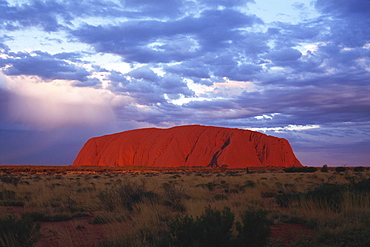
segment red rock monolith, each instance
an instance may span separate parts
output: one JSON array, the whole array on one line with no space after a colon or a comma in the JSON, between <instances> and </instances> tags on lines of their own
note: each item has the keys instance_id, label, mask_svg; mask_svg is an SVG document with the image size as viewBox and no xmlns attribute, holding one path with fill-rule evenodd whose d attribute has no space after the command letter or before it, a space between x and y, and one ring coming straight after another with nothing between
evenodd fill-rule
<instances>
[{"instance_id":1,"label":"red rock monolith","mask_svg":"<svg viewBox=\"0 0 370 247\"><path fill-rule=\"evenodd\" d=\"M226 164L229 168L262 167L283 167L302 166L294 154L288 141L284 139L266 135L258 132L247 130L229 128L195 125L181 126L166 129L151 128L132 130L123 132L89 139L80 151L72 166L136 166L159 167L202 166L209 166L218 167Z\"/></svg>"}]
</instances>

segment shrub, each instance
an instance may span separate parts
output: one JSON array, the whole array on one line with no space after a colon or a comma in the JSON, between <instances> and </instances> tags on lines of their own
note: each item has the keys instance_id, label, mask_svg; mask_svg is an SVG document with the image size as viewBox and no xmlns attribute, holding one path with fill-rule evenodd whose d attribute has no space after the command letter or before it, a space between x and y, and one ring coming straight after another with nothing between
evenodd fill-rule
<instances>
[{"instance_id":1,"label":"shrub","mask_svg":"<svg viewBox=\"0 0 370 247\"><path fill-rule=\"evenodd\" d=\"M365 168L360 166L361 167L356 167L354 168L354 172L361 172L365 171Z\"/></svg>"},{"instance_id":2,"label":"shrub","mask_svg":"<svg viewBox=\"0 0 370 247\"><path fill-rule=\"evenodd\" d=\"M269 192L261 192L261 197L265 198L274 197L276 196L276 193L272 191L267 191Z\"/></svg>"},{"instance_id":3,"label":"shrub","mask_svg":"<svg viewBox=\"0 0 370 247\"><path fill-rule=\"evenodd\" d=\"M127 183L119 188L117 191L123 207L131 211L133 210L133 205L137 203L141 202L145 199L149 199L152 200L157 198L156 194L150 191L146 191L143 184L139 185L134 183Z\"/></svg>"},{"instance_id":4,"label":"shrub","mask_svg":"<svg viewBox=\"0 0 370 247\"><path fill-rule=\"evenodd\" d=\"M0 191L0 206L22 206L25 204L21 201L17 201L16 198L16 192L8 190L2 190L4 191Z\"/></svg>"},{"instance_id":5,"label":"shrub","mask_svg":"<svg viewBox=\"0 0 370 247\"><path fill-rule=\"evenodd\" d=\"M246 211L242 216L242 220L243 226L238 221L236 224L236 228L238 232L237 238L235 242L235 246L242 247L242 246L251 247L262 247L267 245L271 231L271 221L267 217L267 212L263 210L253 210L251 209Z\"/></svg>"},{"instance_id":6,"label":"shrub","mask_svg":"<svg viewBox=\"0 0 370 247\"><path fill-rule=\"evenodd\" d=\"M331 210L336 211L340 211L341 204L343 200L343 197L346 187L343 185L325 183L320 186L317 187L311 191L306 192L304 196L306 199L310 199L318 203L323 206L328 206Z\"/></svg>"},{"instance_id":7,"label":"shrub","mask_svg":"<svg viewBox=\"0 0 370 247\"><path fill-rule=\"evenodd\" d=\"M215 183L211 182L210 182L206 184L206 187L211 191L213 191L216 185Z\"/></svg>"},{"instance_id":8,"label":"shrub","mask_svg":"<svg viewBox=\"0 0 370 247\"><path fill-rule=\"evenodd\" d=\"M44 220L45 216L45 214L40 212L24 212L22 215L23 218L29 218L33 220L34 221L38 221L40 222Z\"/></svg>"},{"instance_id":9,"label":"shrub","mask_svg":"<svg viewBox=\"0 0 370 247\"><path fill-rule=\"evenodd\" d=\"M17 201L8 200L4 201L1 201L0 204L2 206L12 206L19 207L24 206L24 203L21 201Z\"/></svg>"},{"instance_id":10,"label":"shrub","mask_svg":"<svg viewBox=\"0 0 370 247\"><path fill-rule=\"evenodd\" d=\"M327 164L323 165L322 169L321 167L321 172L328 172L329 170L327 165L325 165Z\"/></svg>"},{"instance_id":11,"label":"shrub","mask_svg":"<svg viewBox=\"0 0 370 247\"><path fill-rule=\"evenodd\" d=\"M358 229L349 229L342 231L328 231L328 230L323 232L318 235L317 240L318 243L325 244L319 246L325 246L348 247L366 247L370 246L370 237L369 239L370 232L370 228L366 227L368 228Z\"/></svg>"},{"instance_id":12,"label":"shrub","mask_svg":"<svg viewBox=\"0 0 370 247\"><path fill-rule=\"evenodd\" d=\"M175 183L164 183L163 182L162 187L165 193L165 199L164 204L167 206L171 206L174 210L175 211L180 212L184 212L186 209L183 203L183 199L189 199L190 197L185 193L181 187L180 187Z\"/></svg>"},{"instance_id":13,"label":"shrub","mask_svg":"<svg viewBox=\"0 0 370 247\"><path fill-rule=\"evenodd\" d=\"M133 183L127 183L117 189L111 189L100 192L97 196L107 210L112 211L118 206L121 206L126 209L130 211L134 210L134 204L141 202L145 199L153 200L158 197L155 193L145 190L144 185L140 185Z\"/></svg>"},{"instance_id":14,"label":"shrub","mask_svg":"<svg viewBox=\"0 0 370 247\"><path fill-rule=\"evenodd\" d=\"M239 190L237 189L231 189L230 188L229 193L234 194L238 194L239 192Z\"/></svg>"},{"instance_id":15,"label":"shrub","mask_svg":"<svg viewBox=\"0 0 370 247\"><path fill-rule=\"evenodd\" d=\"M293 202L299 201L300 199L300 194L298 193L283 193L275 196L275 200L277 204L281 207L287 207Z\"/></svg>"},{"instance_id":16,"label":"shrub","mask_svg":"<svg viewBox=\"0 0 370 247\"><path fill-rule=\"evenodd\" d=\"M251 180L247 180L246 182L242 187L243 189L247 187L252 188L256 187L255 186L255 182Z\"/></svg>"},{"instance_id":17,"label":"shrub","mask_svg":"<svg viewBox=\"0 0 370 247\"><path fill-rule=\"evenodd\" d=\"M66 213L61 213L47 214L34 211L36 212L24 212L22 215L23 218L27 218L31 219L36 222L59 222L71 220L74 217L70 214Z\"/></svg>"},{"instance_id":18,"label":"shrub","mask_svg":"<svg viewBox=\"0 0 370 247\"><path fill-rule=\"evenodd\" d=\"M207 207L201 216L196 218L195 221L192 216L186 215L186 216L177 218L169 223L169 230L168 235L160 245L163 246L169 246L188 247L192 246L213 247L222 247L231 245L231 231L234 219L234 215L227 206L221 212Z\"/></svg>"},{"instance_id":19,"label":"shrub","mask_svg":"<svg viewBox=\"0 0 370 247\"><path fill-rule=\"evenodd\" d=\"M21 177L7 176L1 176L0 179L3 183L12 184L15 186L17 186L21 179Z\"/></svg>"},{"instance_id":20,"label":"shrub","mask_svg":"<svg viewBox=\"0 0 370 247\"><path fill-rule=\"evenodd\" d=\"M13 247L24 246L32 246L43 236L39 233L40 229L40 225L33 222L31 218L26 218L22 217L21 219L17 219L12 216L10 216L4 219L0 219L0 245L3 246Z\"/></svg>"},{"instance_id":21,"label":"shrub","mask_svg":"<svg viewBox=\"0 0 370 247\"><path fill-rule=\"evenodd\" d=\"M211 182L210 182L206 184L199 184L195 186L198 187L207 188L210 190L208 191L213 191L215 189L216 185L215 183Z\"/></svg>"},{"instance_id":22,"label":"shrub","mask_svg":"<svg viewBox=\"0 0 370 247\"><path fill-rule=\"evenodd\" d=\"M346 168L344 167L338 167L334 170L337 172L345 172L346 170Z\"/></svg>"},{"instance_id":23,"label":"shrub","mask_svg":"<svg viewBox=\"0 0 370 247\"><path fill-rule=\"evenodd\" d=\"M4 191L0 191L0 200L15 200L16 194L16 192L7 190L2 190Z\"/></svg>"},{"instance_id":24,"label":"shrub","mask_svg":"<svg viewBox=\"0 0 370 247\"><path fill-rule=\"evenodd\" d=\"M115 190L111 189L107 190L105 190L101 192L97 195L98 199L99 199L106 210L111 211L115 210L118 205L117 198L117 193Z\"/></svg>"},{"instance_id":25,"label":"shrub","mask_svg":"<svg viewBox=\"0 0 370 247\"><path fill-rule=\"evenodd\" d=\"M230 210L230 208L226 207L221 212L217 210L207 207L201 216L195 219L188 215L181 217L179 217L169 223L169 230L168 234L159 245L160 246L193 247L217 247L232 246L239 247L243 246L254 247L262 247L267 245L271 231L270 228L271 223L267 216L267 212L262 210L246 210L242 216L242 225L238 221L236 224L236 228L238 233L236 237L232 237L232 230L234 223L234 215Z\"/></svg>"},{"instance_id":26,"label":"shrub","mask_svg":"<svg viewBox=\"0 0 370 247\"><path fill-rule=\"evenodd\" d=\"M358 192L370 192L370 178L366 179L363 179L363 180L356 183L354 182L352 182L350 187L351 187L353 191Z\"/></svg>"},{"instance_id":27,"label":"shrub","mask_svg":"<svg viewBox=\"0 0 370 247\"><path fill-rule=\"evenodd\" d=\"M223 200L227 200L228 198L226 195L222 194L216 194L214 197L214 198L216 201Z\"/></svg>"},{"instance_id":28,"label":"shrub","mask_svg":"<svg viewBox=\"0 0 370 247\"><path fill-rule=\"evenodd\" d=\"M106 217L98 215L92 220L91 224L102 224L111 223L112 221L113 220Z\"/></svg>"},{"instance_id":29,"label":"shrub","mask_svg":"<svg viewBox=\"0 0 370 247\"><path fill-rule=\"evenodd\" d=\"M316 167L291 167L283 169L284 172L291 173L299 172L302 173L314 172L318 170L317 169Z\"/></svg>"}]
</instances>

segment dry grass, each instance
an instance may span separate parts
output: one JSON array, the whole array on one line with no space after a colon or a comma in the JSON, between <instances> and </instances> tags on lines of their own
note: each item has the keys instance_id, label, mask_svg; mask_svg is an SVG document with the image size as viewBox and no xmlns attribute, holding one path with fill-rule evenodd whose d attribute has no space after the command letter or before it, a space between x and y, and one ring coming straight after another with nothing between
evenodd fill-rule
<instances>
[{"instance_id":1,"label":"dry grass","mask_svg":"<svg viewBox=\"0 0 370 247\"><path fill-rule=\"evenodd\" d=\"M102 224L110 236L112 246L124 243L130 246L148 246L166 231L168 222L178 216L187 214L196 217L201 215L205 208L209 206L218 210L228 207L235 215L236 221L240 221L240 217L247 208L264 209L270 211L269 216L275 223L288 222L304 222L319 233L335 235L355 229L365 229L370 222L370 204L369 193L352 193L346 190L340 209L336 211L331 209L329 205L305 198L298 203L294 203L285 208L278 207L274 202L273 197L283 193L297 193L301 195L325 183L338 184L348 184L352 181L356 182L370 178L369 170L359 173L348 171L339 174L334 171L307 173L262 172L258 173L234 172L227 172L205 173L201 172L141 173L106 173L94 174L90 173L80 174L76 173L53 175L39 175L35 174L13 175L21 178L18 184L0 182L0 191L15 191L15 197L7 201L23 203L24 213L37 213L45 215L52 219L63 216L72 218L79 213L86 213L92 216L90 222ZM134 196L126 199L122 194L126 185L141 189L136 192L139 199ZM63 246L67 246L73 240L62 237L67 232L59 232L60 238L67 242ZM0 211L0 218L4 218L8 213L1 206ZM129 208L124 200L132 200Z\"/></svg>"}]
</instances>

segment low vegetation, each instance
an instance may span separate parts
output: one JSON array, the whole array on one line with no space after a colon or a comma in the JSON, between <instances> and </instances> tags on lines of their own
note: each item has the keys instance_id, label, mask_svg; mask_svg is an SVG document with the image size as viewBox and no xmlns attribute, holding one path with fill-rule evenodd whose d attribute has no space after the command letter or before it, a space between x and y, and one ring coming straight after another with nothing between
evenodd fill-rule
<instances>
[{"instance_id":1,"label":"low vegetation","mask_svg":"<svg viewBox=\"0 0 370 247\"><path fill-rule=\"evenodd\" d=\"M57 223L71 221L81 218L88 218L87 222L77 224L74 228L81 231L89 225L99 226L103 237L95 246L253 246L320 246L324 247L337 246L370 246L370 171L363 167L355 169L323 169L290 169L282 171L259 171L245 170L233 171L227 170L212 172L208 170L177 170L141 172L107 170L96 172L88 171L83 173L76 171L57 173L48 171L34 172L32 170L10 173L8 169L0 171L0 246L41 246L44 237L42 233L43 225L47 224L55 239L63 239L66 233L57 228ZM303 234L297 239L277 238L273 230L282 225L300 225L313 234ZM57 246L71 246L70 244L54 242Z\"/></svg>"}]
</instances>

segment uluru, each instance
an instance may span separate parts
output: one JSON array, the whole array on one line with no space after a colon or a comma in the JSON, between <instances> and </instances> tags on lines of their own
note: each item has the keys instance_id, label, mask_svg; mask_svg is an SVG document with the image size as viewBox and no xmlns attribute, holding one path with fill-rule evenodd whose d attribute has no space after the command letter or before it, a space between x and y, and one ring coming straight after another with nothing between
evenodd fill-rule
<instances>
[{"instance_id":1,"label":"uluru","mask_svg":"<svg viewBox=\"0 0 370 247\"><path fill-rule=\"evenodd\" d=\"M72 166L136 166L159 167L201 166L215 167L226 166L230 168L263 167L295 167L302 166L298 159L296 158L288 141L284 139L271 136L255 131L231 128L196 125L188 125L184 126L179 126L166 129L154 128L136 129L89 139L80 151L73 163Z\"/></svg>"}]
</instances>

